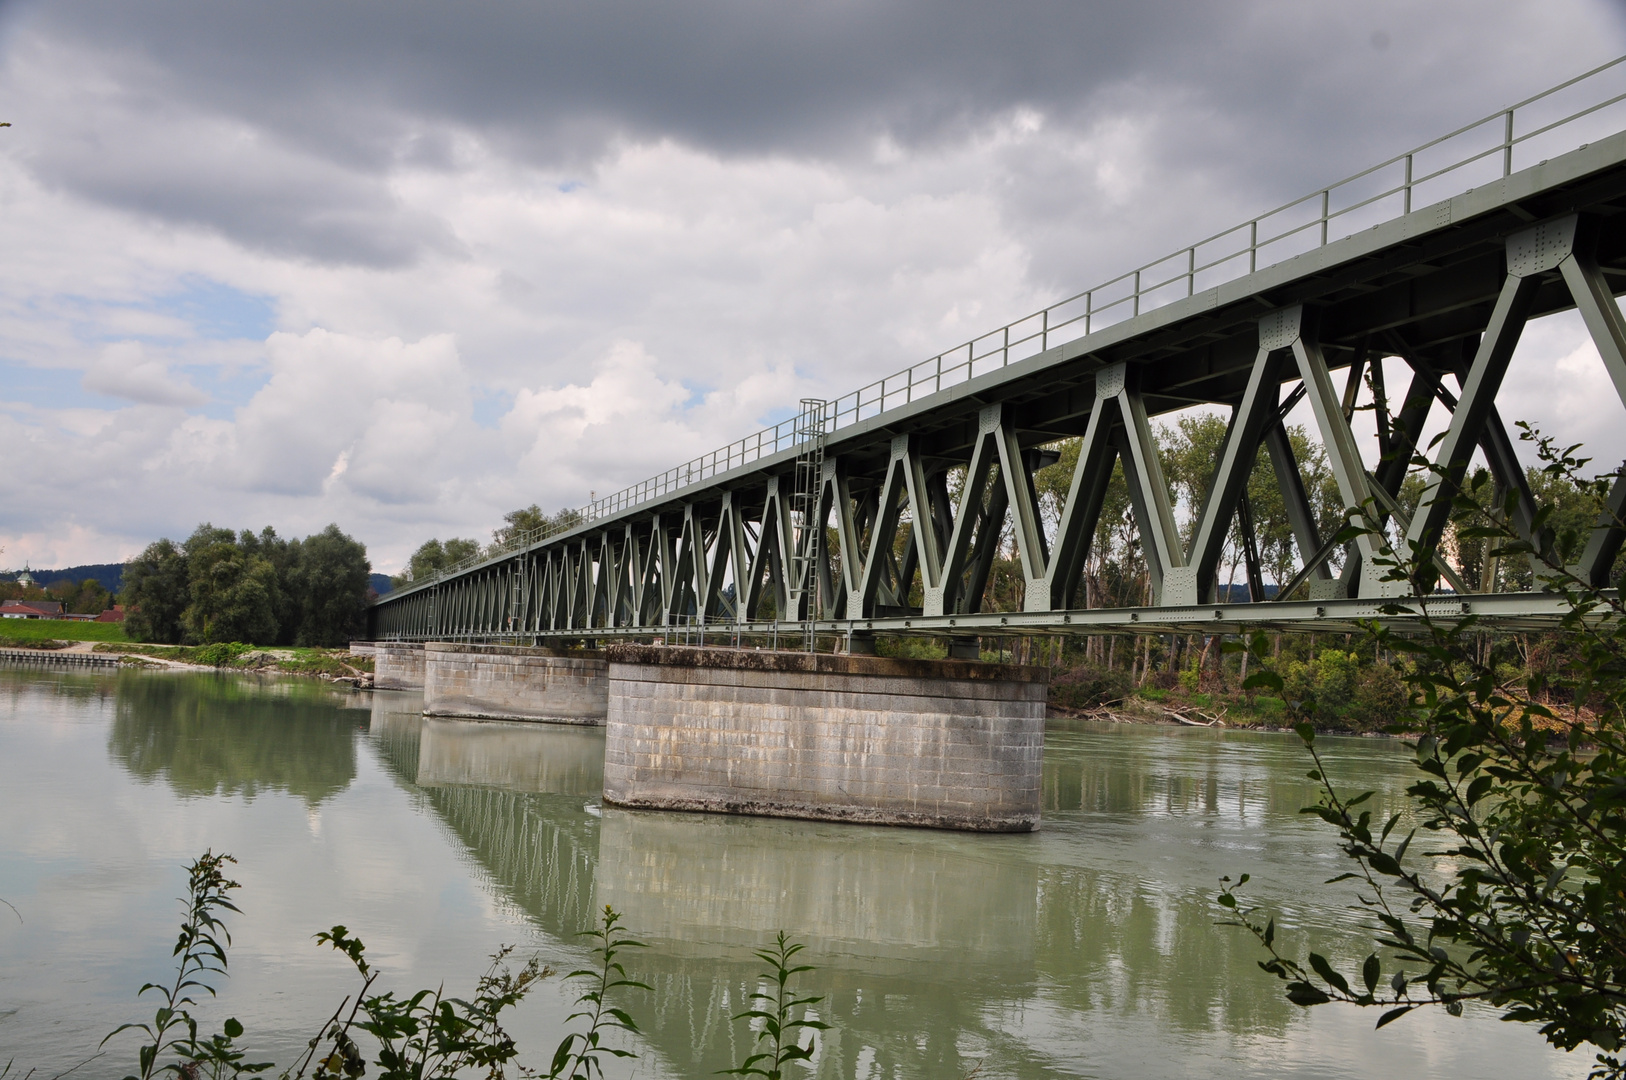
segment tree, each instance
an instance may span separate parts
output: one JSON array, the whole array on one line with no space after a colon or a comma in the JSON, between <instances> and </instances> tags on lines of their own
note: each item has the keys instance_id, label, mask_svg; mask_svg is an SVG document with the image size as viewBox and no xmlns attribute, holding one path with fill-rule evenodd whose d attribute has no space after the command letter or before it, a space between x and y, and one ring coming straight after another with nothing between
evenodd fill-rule
<instances>
[{"instance_id":1,"label":"tree","mask_svg":"<svg viewBox=\"0 0 1626 1080\"><path fill-rule=\"evenodd\" d=\"M125 631L134 640L165 644L178 644L183 640L184 630L182 615L190 599L189 571L185 552L167 538L148 545L141 555L126 564L121 595L127 611Z\"/></svg>"},{"instance_id":2,"label":"tree","mask_svg":"<svg viewBox=\"0 0 1626 1080\"><path fill-rule=\"evenodd\" d=\"M188 639L201 643L238 641L259 644L275 644L279 629L277 614L282 589L273 564L263 556L246 551L232 539L217 540L192 552L190 540L188 557L191 601L181 617Z\"/></svg>"},{"instance_id":3,"label":"tree","mask_svg":"<svg viewBox=\"0 0 1626 1080\"><path fill-rule=\"evenodd\" d=\"M1150 604L1148 573L1121 463L1115 464L1084 571L1083 596L1076 599L1087 607ZM1188 545L1200 511L1210 491L1228 427L1224 417L1208 412L1186 414L1153 430L1184 540ZM1299 552L1267 449L1260 448L1249 477L1248 490L1262 570L1267 578L1281 584L1291 579L1300 564L1315 552ZM1343 524L1341 497L1324 452L1301 425L1287 428L1288 439L1322 536L1332 537ZM1060 461L1034 474L1041 512L1052 533L1059 523L1077 463L1080 439L1068 439L1054 444ZM1222 564L1234 567L1241 560L1239 524L1234 520Z\"/></svg>"},{"instance_id":4,"label":"tree","mask_svg":"<svg viewBox=\"0 0 1626 1080\"><path fill-rule=\"evenodd\" d=\"M370 566L364 546L342 532L336 524L331 524L321 532L308 537L298 545L295 563L290 573L291 592L298 598L299 623L292 642L302 646L335 646L344 644L365 630L368 599Z\"/></svg>"},{"instance_id":5,"label":"tree","mask_svg":"<svg viewBox=\"0 0 1626 1080\"><path fill-rule=\"evenodd\" d=\"M398 588L416 581L422 581L432 576L435 572L446 569L466 559L480 555L481 547L477 540L452 538L443 543L437 539L426 541L413 554L404 573L391 577L392 583Z\"/></svg>"},{"instance_id":6,"label":"tree","mask_svg":"<svg viewBox=\"0 0 1626 1080\"><path fill-rule=\"evenodd\" d=\"M271 526L267 526L257 535L248 530L242 530L237 539L238 546L248 554L264 558L274 568L279 586L276 595L272 598L274 615L278 628L274 641L278 644L293 644L297 635L302 614L299 587L293 576L298 562L301 541L282 539Z\"/></svg>"},{"instance_id":7,"label":"tree","mask_svg":"<svg viewBox=\"0 0 1626 1080\"><path fill-rule=\"evenodd\" d=\"M520 541L528 535L545 535L566 530L582 522L579 510L565 509L550 515L534 503L528 507L504 514L504 525L493 532L492 550L502 549L508 545Z\"/></svg>"},{"instance_id":8,"label":"tree","mask_svg":"<svg viewBox=\"0 0 1626 1080\"><path fill-rule=\"evenodd\" d=\"M101 583L93 578L87 578L79 582L63 579L53 583L45 590L47 595L63 604L63 611L78 614L96 614L108 609L112 596Z\"/></svg>"},{"instance_id":9,"label":"tree","mask_svg":"<svg viewBox=\"0 0 1626 1080\"><path fill-rule=\"evenodd\" d=\"M1350 979L1315 952L1303 964L1277 944L1274 921L1242 907L1228 878L1219 898L1269 953L1262 967L1285 982L1287 998L1306 1007L1335 1001L1382 1009L1379 1028L1421 1007L1439 1006L1456 1015L1471 1000L1501 1008L1505 1019L1534 1023L1552 1044L1568 1050L1587 1044L1600 1050L1594 1077L1626 1077L1626 904L1626 607L1621 598L1626 576L1608 591L1572 573L1565 555L1593 523L1610 514L1608 492L1618 473L1583 479L1584 460L1526 428L1525 436L1537 442L1543 483L1559 484L1586 504L1578 514L1548 505L1535 515L1532 543L1509 526L1514 503L1492 501L1482 472L1455 498L1453 528L1457 543L1493 542L1490 557L1533 559L1565 601L1569 656L1553 673L1533 672L1520 682L1504 679L1478 647L1475 618L1430 624L1420 640L1373 626L1378 644L1410 657L1407 678L1420 729L1415 759L1420 778L1408 789L1412 815L1396 814L1380 825L1363 806L1371 792L1347 797L1327 782L1311 729L1299 730L1314 760L1323 798L1307 810L1336 828L1351 870L1335 879L1359 882L1361 910L1375 918L1378 948ZM1421 592L1432 586L1435 551L1413 551L1389 570ZM1248 683L1280 687L1279 676L1262 671ZM1420 831L1428 850L1418 857L1411 848Z\"/></svg>"},{"instance_id":10,"label":"tree","mask_svg":"<svg viewBox=\"0 0 1626 1080\"><path fill-rule=\"evenodd\" d=\"M365 547L332 525L303 540L283 540L273 528L236 533L204 522L182 546L164 538L126 566L123 600L132 609L127 617L127 633L139 639L172 644L240 641L257 644L341 645L364 629L370 570ZM475 541L453 541L440 551L467 554L479 550ZM82 596L89 593L89 581L79 588Z\"/></svg>"},{"instance_id":11,"label":"tree","mask_svg":"<svg viewBox=\"0 0 1626 1080\"><path fill-rule=\"evenodd\" d=\"M1173 428L1162 427L1157 432L1165 474L1183 511L1182 538L1189 545L1197 516L1208 497L1223 448L1228 425L1222 416L1205 412L1180 416ZM1316 553L1298 551L1284 498L1266 447L1259 448L1247 485L1262 573L1279 585L1289 582L1302 562ZM1285 430L1322 539L1332 538L1343 525L1343 502L1322 447L1312 440L1303 426L1295 425ZM1222 564L1234 568L1241 560L1240 524L1234 518ZM1342 562L1337 553L1330 562L1335 569Z\"/></svg>"}]
</instances>

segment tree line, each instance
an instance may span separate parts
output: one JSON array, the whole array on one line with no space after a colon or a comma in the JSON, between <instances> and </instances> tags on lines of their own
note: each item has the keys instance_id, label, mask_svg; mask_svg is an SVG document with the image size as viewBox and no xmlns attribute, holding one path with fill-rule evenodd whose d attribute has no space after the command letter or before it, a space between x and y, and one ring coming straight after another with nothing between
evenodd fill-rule
<instances>
[{"instance_id":1,"label":"tree line","mask_svg":"<svg viewBox=\"0 0 1626 1080\"><path fill-rule=\"evenodd\" d=\"M245 529L239 533L204 522L181 544L166 538L155 541L125 567L122 597L127 609L126 634L135 640L169 644L203 644L233 641L263 645L338 646L365 633L367 608L373 594L369 582L370 567L365 546L333 525L302 540L281 538L269 525L257 534Z\"/></svg>"}]
</instances>

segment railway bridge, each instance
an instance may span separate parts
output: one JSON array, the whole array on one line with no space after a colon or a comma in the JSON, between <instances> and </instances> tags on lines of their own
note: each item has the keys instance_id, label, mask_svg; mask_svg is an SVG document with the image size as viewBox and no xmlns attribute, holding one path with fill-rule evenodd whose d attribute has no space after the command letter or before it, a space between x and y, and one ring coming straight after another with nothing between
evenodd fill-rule
<instances>
[{"instance_id":1,"label":"railway bridge","mask_svg":"<svg viewBox=\"0 0 1626 1080\"><path fill-rule=\"evenodd\" d=\"M1029 670L943 660L936 669L857 655L875 635L945 635L972 658L979 638L1004 634L1226 633L1249 627L1346 631L1369 619L1471 614L1499 628L1552 626L1568 607L1556 591L1475 592L1442 554L1410 582L1386 576L1398 553L1439 552L1463 473L1479 454L1511 506L1510 525L1535 544L1539 511L1496 398L1528 320L1577 308L1626 409L1626 325L1613 288L1626 274L1626 56L1331 185L831 401L804 401L795 417L583 507L571 526L532 534L380 598L371 609L371 634L385 655L411 659L432 712L581 722L609 716L605 799L628 804L999 829L1035 828L1043 714L1042 677ZM1121 467L1149 576L1148 605L1090 607L1079 585L1114 469ZM1231 417L1206 498L1182 531L1153 437L1154 418L1204 404ZM1259 568L1246 487L1260 453L1267 455L1292 530L1299 568L1272 593ZM1356 535L1322 535L1283 419L1303 402ZM1619 474L1572 572L1602 587L1625 538L1626 476ZM1034 478L1065 439L1079 442L1058 515L1043 515ZM988 581L1011 536L1023 584L1019 610L991 610ZM1240 536L1249 600L1220 587L1230 537ZM1409 515L1398 496L1418 456L1430 459L1421 498ZM1375 416L1377 453L1355 435L1356 410ZM673 641L770 646L764 651L672 649ZM560 647L612 642L610 661L566 654ZM1431 410L1448 418L1438 440L1424 438ZM1385 387L1385 372L1404 366L1408 386ZM848 656L815 651L836 640Z\"/></svg>"},{"instance_id":2,"label":"railway bridge","mask_svg":"<svg viewBox=\"0 0 1626 1080\"><path fill-rule=\"evenodd\" d=\"M524 641L738 635L1079 633L1351 625L1397 597L1378 566L1390 553L1439 543L1456 479L1477 449L1503 489L1519 493L1515 523L1527 531L1536 509L1495 399L1522 328L1533 317L1578 307L1617 390L1626 402L1626 329L1612 287L1626 275L1626 131L1626 65L1618 61L830 402L806 402L793 418L583 507L574 527L533 535L379 598L371 614L374 639ZM1272 598L1249 558L1249 603L1219 603L1219 560L1238 513L1249 551L1245 483L1258 453L1266 452L1281 488L1303 566ZM1077 587L1115 461L1123 464L1154 602L1141 608L1084 608ZM1203 403L1230 411L1230 425L1209 498L1184 545L1152 439L1152 418ZM1371 531L1340 550L1318 531L1282 417L1303 398L1346 505ZM1539 624L1559 609L1548 593L1470 593L1441 559L1442 588L1425 602L1505 626ZM1433 402L1450 410L1449 430L1431 454L1441 468L1409 521L1394 502ZM1049 447L1071 437L1083 440L1058 523L1040 515L1033 474L1056 459ZM1026 586L1021 611L988 611L984 595L1002 535L1012 535ZM1578 569L1599 584L1622 544L1619 521L1600 520ZM1377 412L1382 455L1364 455L1350 424L1356 407ZM1411 373L1409 387L1384 390L1382 358L1400 357ZM1617 480L1610 506L1626 502L1626 483Z\"/></svg>"}]
</instances>

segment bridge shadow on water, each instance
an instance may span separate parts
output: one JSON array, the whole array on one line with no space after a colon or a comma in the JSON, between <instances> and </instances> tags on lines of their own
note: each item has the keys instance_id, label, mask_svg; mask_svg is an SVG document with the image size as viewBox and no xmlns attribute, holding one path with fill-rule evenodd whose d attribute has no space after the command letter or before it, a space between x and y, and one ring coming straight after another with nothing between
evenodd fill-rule
<instances>
[{"instance_id":1,"label":"bridge shadow on water","mask_svg":"<svg viewBox=\"0 0 1626 1080\"><path fill-rule=\"evenodd\" d=\"M984 1055L994 1055L1002 1075L1051 1075L1075 1054L1142 1056L1146 1039L1171 1028L1224 1057L1235 1037L1282 1037L1294 1012L1256 971L1253 947L1239 935L1214 928L1213 878L1168 888L1107 837L1101 860L1080 856L1073 820L1084 813L1114 817L1210 807L1235 795L1223 771L1155 781L1065 754L1045 768L1046 813L1058 822L1035 836L997 836L700 814L630 811L601 806L603 733L596 729L424 719L415 695L376 695L370 731L389 769L434 810L483 868L499 896L559 942L573 942L605 903L622 912L630 932L651 946L628 954L629 971L655 988L629 1001L655 1050L678 1074L703 1076L736 1063L745 1051L745 1025L729 1023L754 988L761 964L750 955L782 928L808 945L809 992L827 995L821 1012L833 1025L816 1076L965 1075ZM1303 804L1297 791L1279 793L1294 809Z\"/></svg>"}]
</instances>

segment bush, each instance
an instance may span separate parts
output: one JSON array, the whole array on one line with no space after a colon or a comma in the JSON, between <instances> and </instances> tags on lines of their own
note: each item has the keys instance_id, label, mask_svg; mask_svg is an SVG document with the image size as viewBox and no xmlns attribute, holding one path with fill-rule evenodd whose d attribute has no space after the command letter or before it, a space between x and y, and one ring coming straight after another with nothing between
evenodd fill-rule
<instances>
[{"instance_id":1,"label":"bush","mask_svg":"<svg viewBox=\"0 0 1626 1080\"><path fill-rule=\"evenodd\" d=\"M1098 667L1092 664L1083 664L1067 672L1051 683L1048 699L1053 703L1067 708L1088 709L1124 700L1133 693L1134 687L1127 671Z\"/></svg>"},{"instance_id":2,"label":"bush","mask_svg":"<svg viewBox=\"0 0 1626 1080\"><path fill-rule=\"evenodd\" d=\"M1325 724L1348 722L1355 711L1352 707L1363 677L1356 654L1329 647L1311 660L1288 660L1279 664L1274 673L1281 681L1281 695L1289 712L1297 717ZM1382 708L1379 701L1373 708Z\"/></svg>"},{"instance_id":3,"label":"bush","mask_svg":"<svg viewBox=\"0 0 1626 1080\"><path fill-rule=\"evenodd\" d=\"M876 640L876 655L890 658L909 659L944 659L948 655L946 643L939 638L919 637L881 637Z\"/></svg>"},{"instance_id":4,"label":"bush","mask_svg":"<svg viewBox=\"0 0 1626 1080\"><path fill-rule=\"evenodd\" d=\"M1406 790L1408 805L1380 818L1368 791L1348 796L1330 783L1310 725L1300 726L1322 796L1311 812L1338 831L1338 848L1352 865L1328 882L1357 881L1354 911L1375 930L1374 951L1347 976L1314 951L1304 960L1276 938L1276 921L1239 904L1237 890L1249 880L1224 878L1218 899L1259 942L1268 956L1259 966L1282 981L1287 999L1304 1007L1340 1002L1382 1010L1377 1028L1426 1007L1461 1016L1466 1003L1483 1002L1511 1021L1535 1024L1550 1044L1566 1051L1588 1046L1598 1051L1591 1078L1626 1080L1626 907L1626 672L1626 589L1605 589L1567 563L1569 545L1531 542L1513 525L1516 495L1485 525L1481 476L1453 501L1451 525L1461 538L1495 541L1494 555L1519 555L1537 563L1567 607L1561 627L1567 645L1533 661L1529 678L1510 682L1474 618L1421 620L1426 636L1373 625L1374 644L1408 658L1402 673L1380 665L1361 675L1357 708L1377 708L1395 696L1391 680L1401 675L1415 704L1417 780ZM1533 478L1581 488L1591 501L1582 520L1626 524L1610 494L1620 475L1582 476L1585 462L1526 427L1545 465ZM1390 572L1421 596L1432 588L1442 558L1437 548L1419 548ZM1267 670L1249 679L1249 686L1280 688L1280 678ZM1588 713L1547 704L1585 699ZM1258 656L1269 643L1260 632L1249 647ZM1439 482L1456 485L1456 476L1436 468Z\"/></svg>"},{"instance_id":5,"label":"bush","mask_svg":"<svg viewBox=\"0 0 1626 1080\"><path fill-rule=\"evenodd\" d=\"M1313 662L1301 660L1288 660L1281 663L1276 672L1282 682L1281 695L1291 710L1300 714L1313 714L1315 701L1314 681L1315 673Z\"/></svg>"},{"instance_id":6,"label":"bush","mask_svg":"<svg viewBox=\"0 0 1626 1080\"><path fill-rule=\"evenodd\" d=\"M318 1028L301 1054L276 1076L320 1080L376 1076L381 1080L447 1080L466 1076L505 1077L513 1064L518 1075L553 1080L604 1080L607 1061L638 1058L638 1053L609 1044L607 1034L641 1035L635 1019L614 1000L629 990L651 990L651 986L629 977L617 955L646 946L628 937L616 911L606 905L594 928L580 933L592 942L590 965L564 977L582 987L566 1024L577 1026L559 1043L546 1074L515 1064L520 1048L502 1025L509 1014L553 971L534 956L516 969L509 964L512 946L499 948L469 998L447 997L442 986L406 993L372 992L382 973L367 960L365 944L341 924L315 935L315 942L348 957L362 983ZM191 864L173 977L143 985L136 997L158 997L152 1021L121 1024L102 1043L130 1030L145 1036L137 1049L137 1070L125 1080L151 1080L165 1073L180 1077L238 1078L269 1072L275 1063L250 1061L243 1040L247 1025L229 1016L215 1035L200 1035L200 1019L191 1012L226 978L231 937L224 922L227 912L239 912L230 894L241 886L224 875L236 859L207 852ZM809 996L790 985L796 976L815 970L812 965L794 962L804 947L781 931L770 945L755 954L772 969L760 974L735 1021L750 1021L743 1063L723 1074L775 1078L786 1075L786 1065L815 1059L817 1032L829 1030L816 1011L824 995ZM370 1064L356 1035L367 1035L377 1055ZM10 1063L0 1068L0 1078L12 1075Z\"/></svg>"},{"instance_id":7,"label":"bush","mask_svg":"<svg viewBox=\"0 0 1626 1080\"><path fill-rule=\"evenodd\" d=\"M1327 718L1341 716L1354 698L1359 669L1356 655L1336 649L1324 649L1314 662L1313 689L1318 713Z\"/></svg>"},{"instance_id":8,"label":"bush","mask_svg":"<svg viewBox=\"0 0 1626 1080\"><path fill-rule=\"evenodd\" d=\"M220 642L210 644L196 649L192 654L190 662L214 667L229 667L234 665L238 658L253 650L253 646L239 642Z\"/></svg>"},{"instance_id":9,"label":"bush","mask_svg":"<svg viewBox=\"0 0 1626 1080\"><path fill-rule=\"evenodd\" d=\"M1350 717L1364 727L1378 727L1393 724L1404 719L1409 703L1405 686L1398 672L1390 664L1380 663L1361 672L1356 684Z\"/></svg>"},{"instance_id":10,"label":"bush","mask_svg":"<svg viewBox=\"0 0 1626 1080\"><path fill-rule=\"evenodd\" d=\"M1282 698L1268 695L1261 695L1255 699L1252 706L1255 712L1266 718L1275 718L1286 711L1287 704Z\"/></svg>"}]
</instances>

